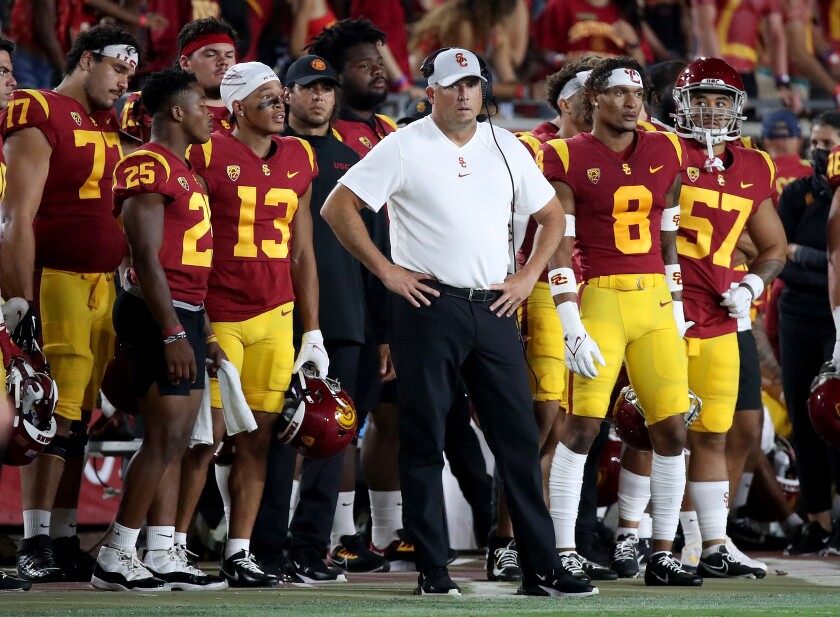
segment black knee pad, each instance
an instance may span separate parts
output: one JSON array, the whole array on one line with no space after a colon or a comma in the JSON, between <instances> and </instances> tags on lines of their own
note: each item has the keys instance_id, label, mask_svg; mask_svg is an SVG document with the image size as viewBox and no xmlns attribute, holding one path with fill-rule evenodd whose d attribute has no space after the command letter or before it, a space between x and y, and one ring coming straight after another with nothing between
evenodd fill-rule
<instances>
[{"instance_id":1,"label":"black knee pad","mask_svg":"<svg viewBox=\"0 0 840 617\"><path fill-rule=\"evenodd\" d=\"M70 440L66 436L56 435L44 449L41 454L43 455L52 456L65 460L67 456L67 452Z\"/></svg>"},{"instance_id":2,"label":"black knee pad","mask_svg":"<svg viewBox=\"0 0 840 617\"><path fill-rule=\"evenodd\" d=\"M66 448L66 457L82 457L85 452L85 448L88 442L89 437L87 431L87 423L80 421L72 421L70 427L70 434L68 438L68 442Z\"/></svg>"}]
</instances>

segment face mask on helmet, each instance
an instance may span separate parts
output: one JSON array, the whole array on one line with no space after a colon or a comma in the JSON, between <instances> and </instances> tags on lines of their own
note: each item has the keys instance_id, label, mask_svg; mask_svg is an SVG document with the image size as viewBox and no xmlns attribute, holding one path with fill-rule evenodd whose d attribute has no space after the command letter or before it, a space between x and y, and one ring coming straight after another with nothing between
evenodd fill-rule
<instances>
[{"instance_id":1,"label":"face mask on helmet","mask_svg":"<svg viewBox=\"0 0 840 617\"><path fill-rule=\"evenodd\" d=\"M673 97L677 105L676 120L676 133L682 137L693 138L710 147L726 141L734 141L740 137L741 122L746 119L742 112L747 97L740 75L729 65L719 58L701 58L688 65L679 77L673 91ZM731 108L722 108L711 106L693 105L692 100L699 92L706 92L726 95L732 102Z\"/></svg>"},{"instance_id":2,"label":"face mask on helmet","mask_svg":"<svg viewBox=\"0 0 840 617\"><path fill-rule=\"evenodd\" d=\"M616 402L613 414L616 432L621 439L627 446L640 451L652 451L652 446L644 413L632 386L623 388ZM689 398L690 404L689 409L684 415L685 424L686 428L690 427L700 414L702 407L702 400L689 390Z\"/></svg>"},{"instance_id":3,"label":"face mask on helmet","mask_svg":"<svg viewBox=\"0 0 840 617\"><path fill-rule=\"evenodd\" d=\"M313 373L303 370L293 376L292 383L286 395L283 411L277 421L276 430L280 441L290 445L305 456L318 459L329 458L337 454L354 440L357 429L357 417L355 408L351 399L336 380L319 378Z\"/></svg>"}]
</instances>

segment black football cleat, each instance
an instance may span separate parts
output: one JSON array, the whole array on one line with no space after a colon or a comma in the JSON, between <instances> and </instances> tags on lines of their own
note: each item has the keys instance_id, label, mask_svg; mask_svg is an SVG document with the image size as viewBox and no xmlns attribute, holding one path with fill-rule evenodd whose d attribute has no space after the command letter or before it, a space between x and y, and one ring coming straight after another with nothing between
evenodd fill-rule
<instances>
[{"instance_id":1,"label":"black football cleat","mask_svg":"<svg viewBox=\"0 0 840 617\"><path fill-rule=\"evenodd\" d=\"M65 573L56 561L49 536L42 534L18 541L16 554L17 562L17 569L19 578L35 583L66 581Z\"/></svg>"},{"instance_id":2,"label":"black football cleat","mask_svg":"<svg viewBox=\"0 0 840 617\"><path fill-rule=\"evenodd\" d=\"M652 554L646 568L644 580L647 586L701 586L704 581L701 577L685 570L679 560L675 558L671 552L661 551Z\"/></svg>"}]
</instances>

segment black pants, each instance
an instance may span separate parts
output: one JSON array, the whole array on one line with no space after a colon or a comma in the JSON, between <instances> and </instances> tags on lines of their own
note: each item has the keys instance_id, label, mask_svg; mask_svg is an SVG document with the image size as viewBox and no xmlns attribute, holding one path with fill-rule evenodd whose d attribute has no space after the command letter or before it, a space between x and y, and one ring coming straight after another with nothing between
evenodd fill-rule
<instances>
[{"instance_id":1,"label":"black pants","mask_svg":"<svg viewBox=\"0 0 840 617\"><path fill-rule=\"evenodd\" d=\"M314 551L323 556L327 551L343 469L344 452L325 460L304 459L301 476L300 501L289 526L288 517L296 451L273 439L269 455L267 479L251 542L267 554L276 554L280 552L285 541L287 527L291 538L291 552ZM355 344L333 345L327 342L326 347L330 360L329 377L338 380L350 396L354 397L360 345ZM264 557L255 549L255 554Z\"/></svg>"},{"instance_id":2,"label":"black pants","mask_svg":"<svg viewBox=\"0 0 840 617\"><path fill-rule=\"evenodd\" d=\"M543 499L537 428L534 418L523 349L514 318L497 318L489 309L492 302L472 302L442 293L438 298L430 298L431 306L412 307L402 296L392 299L393 353L397 373L401 376L399 393L400 474L405 524L415 544L418 570L425 571L446 566L448 543L441 474L443 467L446 422L461 376L476 408L484 434L493 453L503 481L524 575L533 582L535 572L549 571L560 563L554 549L553 526Z\"/></svg>"},{"instance_id":3,"label":"black pants","mask_svg":"<svg viewBox=\"0 0 840 617\"><path fill-rule=\"evenodd\" d=\"M780 360L784 395L793 428L792 444L796 455L796 463L801 488L800 503L807 513L813 514L831 509L831 493L832 479L836 486L840 473L840 450L829 447L816 433L808 415L807 404L811 382L818 373L822 363L831 359L835 336L835 329L830 314L820 319L808 319L791 316L781 312L779 322Z\"/></svg>"}]
</instances>

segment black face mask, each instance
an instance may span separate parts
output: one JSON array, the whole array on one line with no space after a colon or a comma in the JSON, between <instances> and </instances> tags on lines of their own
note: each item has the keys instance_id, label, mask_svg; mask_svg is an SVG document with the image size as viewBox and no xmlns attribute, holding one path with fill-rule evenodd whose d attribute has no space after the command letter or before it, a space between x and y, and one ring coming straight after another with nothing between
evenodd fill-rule
<instances>
[{"instance_id":1,"label":"black face mask","mask_svg":"<svg viewBox=\"0 0 840 617\"><path fill-rule=\"evenodd\" d=\"M828 159L831 151L827 149L819 148L812 148L810 154L810 161L816 176L821 177L826 176L827 174Z\"/></svg>"}]
</instances>

